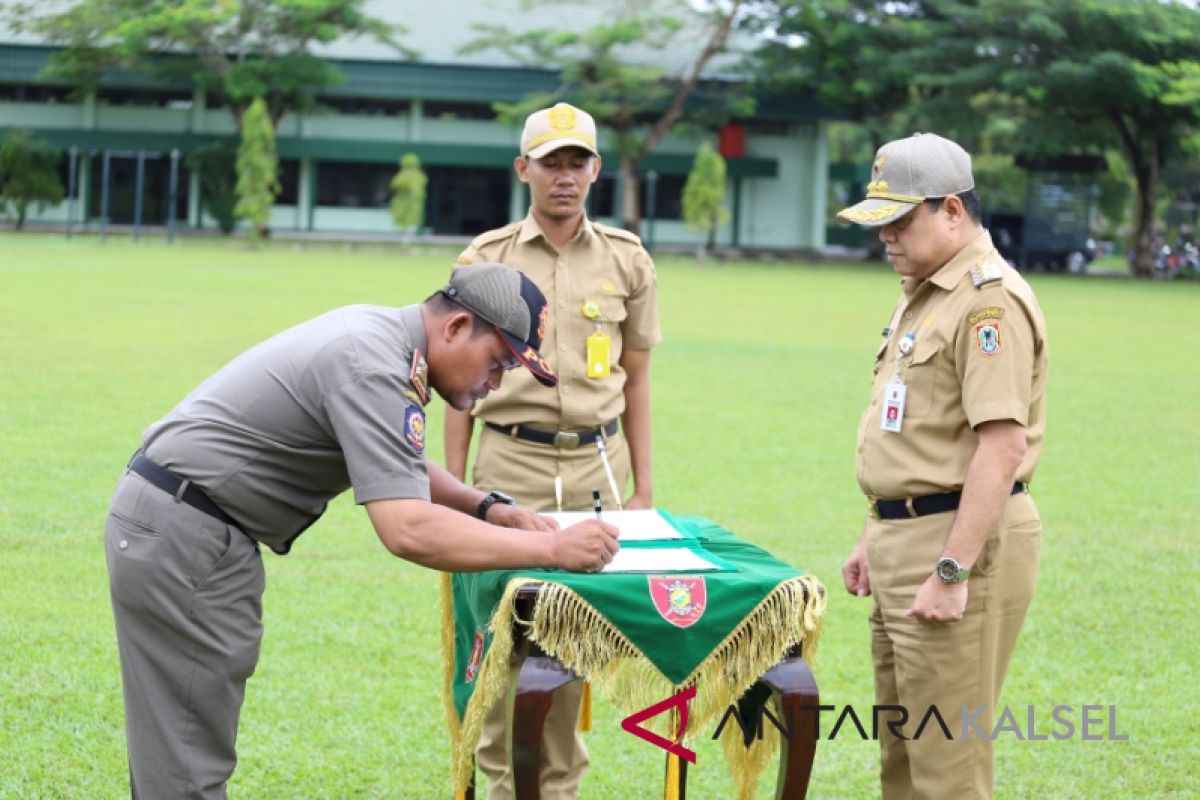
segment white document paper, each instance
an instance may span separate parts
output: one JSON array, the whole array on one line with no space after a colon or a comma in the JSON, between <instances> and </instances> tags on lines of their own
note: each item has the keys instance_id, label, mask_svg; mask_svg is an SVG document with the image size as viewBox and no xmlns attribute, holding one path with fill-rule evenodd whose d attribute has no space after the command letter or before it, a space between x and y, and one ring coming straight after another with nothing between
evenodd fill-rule
<instances>
[{"instance_id":1,"label":"white document paper","mask_svg":"<svg viewBox=\"0 0 1200 800\"><path fill-rule=\"evenodd\" d=\"M604 511L601 515L602 521L619 528L619 542L667 540L677 540L684 537L674 528L654 509L639 509L635 510ZM557 520L562 528L590 519L595 519L595 511L547 513L542 515Z\"/></svg>"},{"instance_id":2,"label":"white document paper","mask_svg":"<svg viewBox=\"0 0 1200 800\"><path fill-rule=\"evenodd\" d=\"M623 548L618 551L613 560L600 571L606 573L664 573L721 570L720 566L709 561L693 550L681 547L668 547L664 548Z\"/></svg>"}]
</instances>

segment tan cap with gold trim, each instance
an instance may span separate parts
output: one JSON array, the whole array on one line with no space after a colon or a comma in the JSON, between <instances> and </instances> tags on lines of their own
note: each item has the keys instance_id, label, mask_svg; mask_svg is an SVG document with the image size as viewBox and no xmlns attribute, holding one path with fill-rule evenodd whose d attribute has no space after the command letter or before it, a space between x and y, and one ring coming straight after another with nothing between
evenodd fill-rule
<instances>
[{"instance_id":1,"label":"tan cap with gold trim","mask_svg":"<svg viewBox=\"0 0 1200 800\"><path fill-rule=\"evenodd\" d=\"M598 156L596 125L591 115L566 103L560 103L548 109L543 109L533 113L526 120L521 139L521 154L534 159L540 158L558 149L569 146L580 147Z\"/></svg>"},{"instance_id":2,"label":"tan cap with gold trim","mask_svg":"<svg viewBox=\"0 0 1200 800\"><path fill-rule=\"evenodd\" d=\"M970 155L957 143L934 134L917 133L910 137L890 142L880 148L873 163L871 181L867 187L867 199L838 213L837 220L869 227L879 227L895 221L924 201L967 191L974 188Z\"/></svg>"}]
</instances>

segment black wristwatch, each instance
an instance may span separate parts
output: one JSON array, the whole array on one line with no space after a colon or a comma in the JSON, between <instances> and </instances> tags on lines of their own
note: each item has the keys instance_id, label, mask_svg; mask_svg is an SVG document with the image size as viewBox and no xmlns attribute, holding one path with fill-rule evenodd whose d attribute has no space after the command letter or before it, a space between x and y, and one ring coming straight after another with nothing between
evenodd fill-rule
<instances>
[{"instance_id":1,"label":"black wristwatch","mask_svg":"<svg viewBox=\"0 0 1200 800\"><path fill-rule=\"evenodd\" d=\"M491 491L480 502L475 512L477 517L482 520L486 520L486 515L491 506L496 503L500 503L508 505L516 505L516 501L508 495L498 491Z\"/></svg>"}]
</instances>

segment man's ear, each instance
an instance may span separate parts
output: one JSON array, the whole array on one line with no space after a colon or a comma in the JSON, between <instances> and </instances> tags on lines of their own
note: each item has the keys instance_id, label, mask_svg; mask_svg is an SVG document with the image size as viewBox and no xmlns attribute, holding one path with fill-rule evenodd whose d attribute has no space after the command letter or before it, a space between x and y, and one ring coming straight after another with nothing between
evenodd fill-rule
<instances>
[{"instance_id":1,"label":"man's ear","mask_svg":"<svg viewBox=\"0 0 1200 800\"><path fill-rule=\"evenodd\" d=\"M443 325L443 338L445 342L449 343L465 335L469 337L473 329L474 322L472 313L466 311L460 311L452 314L447 317Z\"/></svg>"},{"instance_id":2,"label":"man's ear","mask_svg":"<svg viewBox=\"0 0 1200 800\"><path fill-rule=\"evenodd\" d=\"M528 184L529 180L527 173L528 167L529 166L527 157L523 156L517 156L514 160L514 169L520 181Z\"/></svg>"},{"instance_id":3,"label":"man's ear","mask_svg":"<svg viewBox=\"0 0 1200 800\"><path fill-rule=\"evenodd\" d=\"M956 195L947 195L943 200L942 205L942 209L947 215L952 226L956 227L963 224L967 218L965 207L961 199Z\"/></svg>"}]
</instances>

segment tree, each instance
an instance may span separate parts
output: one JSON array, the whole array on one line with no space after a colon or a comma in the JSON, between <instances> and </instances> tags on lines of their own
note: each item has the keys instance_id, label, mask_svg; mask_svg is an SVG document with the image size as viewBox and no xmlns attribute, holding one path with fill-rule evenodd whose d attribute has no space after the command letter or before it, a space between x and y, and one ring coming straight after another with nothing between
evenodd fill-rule
<instances>
[{"instance_id":1,"label":"tree","mask_svg":"<svg viewBox=\"0 0 1200 800\"><path fill-rule=\"evenodd\" d=\"M233 232L236 222L234 211L238 198L236 188L238 176L237 169L237 147L227 140L221 140L197 147L186 159L187 168L198 175L203 209L216 220L221 231L227 235Z\"/></svg>"},{"instance_id":2,"label":"tree","mask_svg":"<svg viewBox=\"0 0 1200 800\"><path fill-rule=\"evenodd\" d=\"M409 234L418 230L423 222L426 190L428 179L422 169L418 156L412 153L406 153L401 157L399 171L394 175L390 183L392 193L390 208L395 226Z\"/></svg>"},{"instance_id":3,"label":"tree","mask_svg":"<svg viewBox=\"0 0 1200 800\"><path fill-rule=\"evenodd\" d=\"M919 0L903 3L839 0L829 5L811 0L783 0L770 18L779 20L777 41L791 46L795 70L821 81L820 97L835 108L852 109L856 98L865 103L849 113L880 121L900 116L922 121L909 130L928 130L933 125L971 147L985 138L990 121L998 117L1014 121L1003 142L1015 154L1032 157L1101 152L1119 146L1135 180L1134 236L1137 253L1135 274L1150 276L1155 205L1165 164L1200 130L1200 12L1191 4L1143 0ZM777 43L773 53L788 63ZM858 70L868 77L855 82ZM846 97L838 101L839 86Z\"/></svg>"},{"instance_id":4,"label":"tree","mask_svg":"<svg viewBox=\"0 0 1200 800\"><path fill-rule=\"evenodd\" d=\"M9 130L0 146L0 207L6 215L12 214L16 217L15 227L19 230L23 228L29 207L34 204L39 212L46 207L59 204L64 199L64 190L58 174L58 165L61 158L61 150L33 137L30 132L22 130Z\"/></svg>"},{"instance_id":5,"label":"tree","mask_svg":"<svg viewBox=\"0 0 1200 800\"><path fill-rule=\"evenodd\" d=\"M237 176L236 192L238 200L233 212L236 217L250 221L261 238L269 234L267 223L275 195L281 190L278 178L278 161L275 148L274 130L269 119L266 103L260 97L250 104L243 117L242 136L236 160Z\"/></svg>"},{"instance_id":6,"label":"tree","mask_svg":"<svg viewBox=\"0 0 1200 800\"><path fill-rule=\"evenodd\" d=\"M963 20L987 25L990 35L977 63L993 72L1003 90L1025 102L1029 108L1028 129L1040 137L1087 144L1097 150L1115 139L1132 171L1136 186L1134 209L1135 275L1153 276L1152 257L1156 202L1165 164L1200 127L1200 11L1186 5L1145 0L1118 3L1105 0L1002 0Z\"/></svg>"},{"instance_id":7,"label":"tree","mask_svg":"<svg viewBox=\"0 0 1200 800\"><path fill-rule=\"evenodd\" d=\"M715 57L727 50L730 34L742 20L744 0L732 0L700 11L684 0L646 0L640 3L611 2L610 20L585 30L537 29L515 33L502 26L478 25L483 37L464 46L464 51L494 48L531 67L557 69L562 83L554 92L532 94L517 104L494 103L501 119L520 120L533 111L565 99L580 106L615 134L619 161L623 226L636 233L640 227L638 164L685 118L685 102L702 96L700 78ZM719 117L729 112L750 113L749 101L736 83L728 81L712 81L716 87L708 99ZM675 74L658 65L641 63L648 53L669 54L683 66Z\"/></svg>"},{"instance_id":8,"label":"tree","mask_svg":"<svg viewBox=\"0 0 1200 800\"><path fill-rule=\"evenodd\" d=\"M864 153L842 153L843 159L868 164L883 143L917 129L909 120L914 92L913 85L918 69L910 54L927 37L921 5L868 0L782 0L768 4L756 20L764 35L764 45L754 54L755 70L765 91L781 92L808 89L814 93L823 106L849 122L859 124L865 133ZM866 260L881 261L884 247L876 236L868 235Z\"/></svg>"},{"instance_id":9,"label":"tree","mask_svg":"<svg viewBox=\"0 0 1200 800\"><path fill-rule=\"evenodd\" d=\"M336 66L310 52L313 45L329 43L343 37L370 36L408 54L392 37L400 30L367 16L364 0L93 0L76 0L64 11L61 4L19 2L10 5L9 25L18 30L29 30L65 48L52 55L48 72L86 90L96 87L103 69L120 68L141 72L159 79L183 81L223 95L240 131L244 111L255 98L264 98L274 127L287 111L311 109L315 92L342 79Z\"/></svg>"},{"instance_id":10,"label":"tree","mask_svg":"<svg viewBox=\"0 0 1200 800\"><path fill-rule=\"evenodd\" d=\"M719 226L728 222L730 215L723 202L726 191L726 166L724 158L707 142L703 142L697 150L693 166L685 184L682 197L683 215L689 227L707 234L707 248L703 239L698 246L698 257L703 259L714 246L716 230Z\"/></svg>"}]
</instances>

